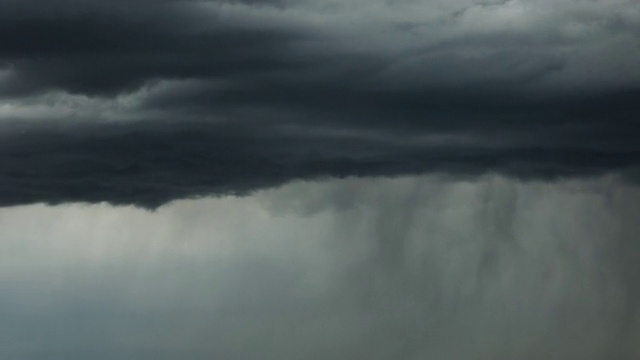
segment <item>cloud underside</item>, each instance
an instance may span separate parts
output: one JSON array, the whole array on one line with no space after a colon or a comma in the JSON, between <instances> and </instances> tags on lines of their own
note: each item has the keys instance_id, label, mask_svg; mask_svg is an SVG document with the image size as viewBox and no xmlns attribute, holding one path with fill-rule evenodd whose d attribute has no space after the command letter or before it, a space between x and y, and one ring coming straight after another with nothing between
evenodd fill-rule
<instances>
[{"instance_id":1,"label":"cloud underside","mask_svg":"<svg viewBox=\"0 0 640 360\"><path fill-rule=\"evenodd\" d=\"M32 131L13 136L2 144L2 168L0 197L2 206L36 202L58 203L79 201L92 202L106 201L116 204L134 204L146 207L155 207L175 199L208 195L245 194L257 189L279 185L293 179L312 179L320 177L383 176L430 172L460 176L472 176L490 172L508 174L516 177L544 179L593 175L609 172L621 172L633 176L640 154L636 151L604 149L599 151L588 148L500 147L425 145L383 143L373 140L324 138L277 134L247 134L243 131L196 126L171 126L162 129L143 127L134 130L111 125L70 132Z\"/></svg>"},{"instance_id":2,"label":"cloud underside","mask_svg":"<svg viewBox=\"0 0 640 360\"><path fill-rule=\"evenodd\" d=\"M639 54L640 7L632 1L616 0L607 5L579 3L555 4L542 0L491 2L449 1L427 5L409 1L388 2L340 1L138 1L134 3L62 0L54 7L40 0L0 3L0 186L0 206L35 202L104 201L154 207L174 199L215 194L240 194L302 178L384 175L430 172L459 175L497 172L525 178L544 178L622 172L638 166L640 129L637 122L640 76L636 65Z\"/></svg>"}]
</instances>

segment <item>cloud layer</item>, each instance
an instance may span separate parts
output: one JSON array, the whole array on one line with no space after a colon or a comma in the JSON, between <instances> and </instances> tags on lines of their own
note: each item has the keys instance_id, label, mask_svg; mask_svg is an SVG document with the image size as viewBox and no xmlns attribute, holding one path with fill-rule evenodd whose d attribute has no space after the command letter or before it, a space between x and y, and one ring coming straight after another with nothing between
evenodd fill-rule
<instances>
[{"instance_id":1,"label":"cloud layer","mask_svg":"<svg viewBox=\"0 0 640 360\"><path fill-rule=\"evenodd\" d=\"M140 0L132 3L64 0L53 6L44 0L0 2L0 157L1 206L33 202L102 201L154 206L173 199L211 194L240 193L300 178L355 175L392 175L430 171L465 175L492 172L536 178L623 172L638 165L640 74L636 63L640 56L640 8L636 1L617 0L606 2L526 0L476 2L470 1L216 1Z\"/></svg>"}]
</instances>

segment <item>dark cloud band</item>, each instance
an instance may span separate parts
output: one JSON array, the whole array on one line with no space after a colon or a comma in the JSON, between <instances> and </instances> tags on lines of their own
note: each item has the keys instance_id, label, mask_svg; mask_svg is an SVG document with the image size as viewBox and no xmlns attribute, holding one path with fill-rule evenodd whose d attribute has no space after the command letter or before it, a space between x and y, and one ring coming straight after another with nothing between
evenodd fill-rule
<instances>
[{"instance_id":1,"label":"dark cloud band","mask_svg":"<svg viewBox=\"0 0 640 360\"><path fill-rule=\"evenodd\" d=\"M617 0L603 8L582 3L579 10L558 5L557 11L543 5L535 11L519 2L446 2L417 18L418 3L385 2L374 8L354 0L347 6L327 0L321 7L304 1L167 1L107 2L66 0L52 4L38 0L0 3L0 97L0 206L35 202L104 201L153 207L174 199L212 194L243 193L301 178L385 175L430 172L464 175L498 172L526 178L577 176L625 170L639 165L638 126L640 76L631 66L639 43L632 30L640 27L633 3ZM134 121L105 122L114 107L119 117ZM47 112L57 106L66 108L63 115ZM132 102L120 109L124 96ZM81 103L66 104L72 97Z\"/></svg>"},{"instance_id":2,"label":"dark cloud band","mask_svg":"<svg viewBox=\"0 0 640 360\"><path fill-rule=\"evenodd\" d=\"M93 202L105 201L116 204L133 204L145 207L155 207L175 199L208 195L244 194L260 188L275 186L294 179L311 179L321 177L369 176L379 175L386 176L425 172L445 173L463 176L495 172L526 178L549 178L591 175L631 168L640 164L640 151L565 147L546 148L539 144L531 147L497 147L405 144L391 143L367 138L304 136L255 130L250 134L245 127L235 128L227 125L185 124L121 126L123 125L75 126L71 129L31 129L5 136L0 147L0 161L3 165L0 175L0 205L13 205L37 202L57 203L78 201Z\"/></svg>"}]
</instances>

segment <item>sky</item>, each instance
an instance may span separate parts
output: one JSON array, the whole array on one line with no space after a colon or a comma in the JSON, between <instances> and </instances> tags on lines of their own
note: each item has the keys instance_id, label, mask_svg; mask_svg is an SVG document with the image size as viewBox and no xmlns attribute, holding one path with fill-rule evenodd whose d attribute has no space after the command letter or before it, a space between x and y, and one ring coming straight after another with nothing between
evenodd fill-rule
<instances>
[{"instance_id":1,"label":"sky","mask_svg":"<svg viewBox=\"0 0 640 360\"><path fill-rule=\"evenodd\" d=\"M479 359L632 360L640 358L640 250L637 220L640 216L640 2L633 0L426 0L58 0L0 0L0 358L17 359L375 359Z\"/></svg>"}]
</instances>

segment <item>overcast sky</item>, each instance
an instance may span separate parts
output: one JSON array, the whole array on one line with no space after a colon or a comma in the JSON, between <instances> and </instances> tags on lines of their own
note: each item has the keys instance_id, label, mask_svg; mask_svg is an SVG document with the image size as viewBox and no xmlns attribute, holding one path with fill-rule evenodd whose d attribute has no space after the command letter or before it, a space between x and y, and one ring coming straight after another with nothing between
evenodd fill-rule
<instances>
[{"instance_id":1,"label":"overcast sky","mask_svg":"<svg viewBox=\"0 0 640 360\"><path fill-rule=\"evenodd\" d=\"M0 0L0 359L325 359L632 360L640 358L640 245L640 185L640 3L636 0L207 0Z\"/></svg>"},{"instance_id":2,"label":"overcast sky","mask_svg":"<svg viewBox=\"0 0 640 360\"><path fill-rule=\"evenodd\" d=\"M208 1L172 0L94 1L1 0L0 9L0 157L2 163L0 204L10 205L40 202L97 201L155 207L170 200L212 194L244 193L298 179L355 175L390 175L429 172L474 175L490 172L525 178L553 178L629 171L640 159L638 115L640 87L640 4L633 0L591 1L551 1L541 0L485 1L340 0Z\"/></svg>"}]
</instances>

